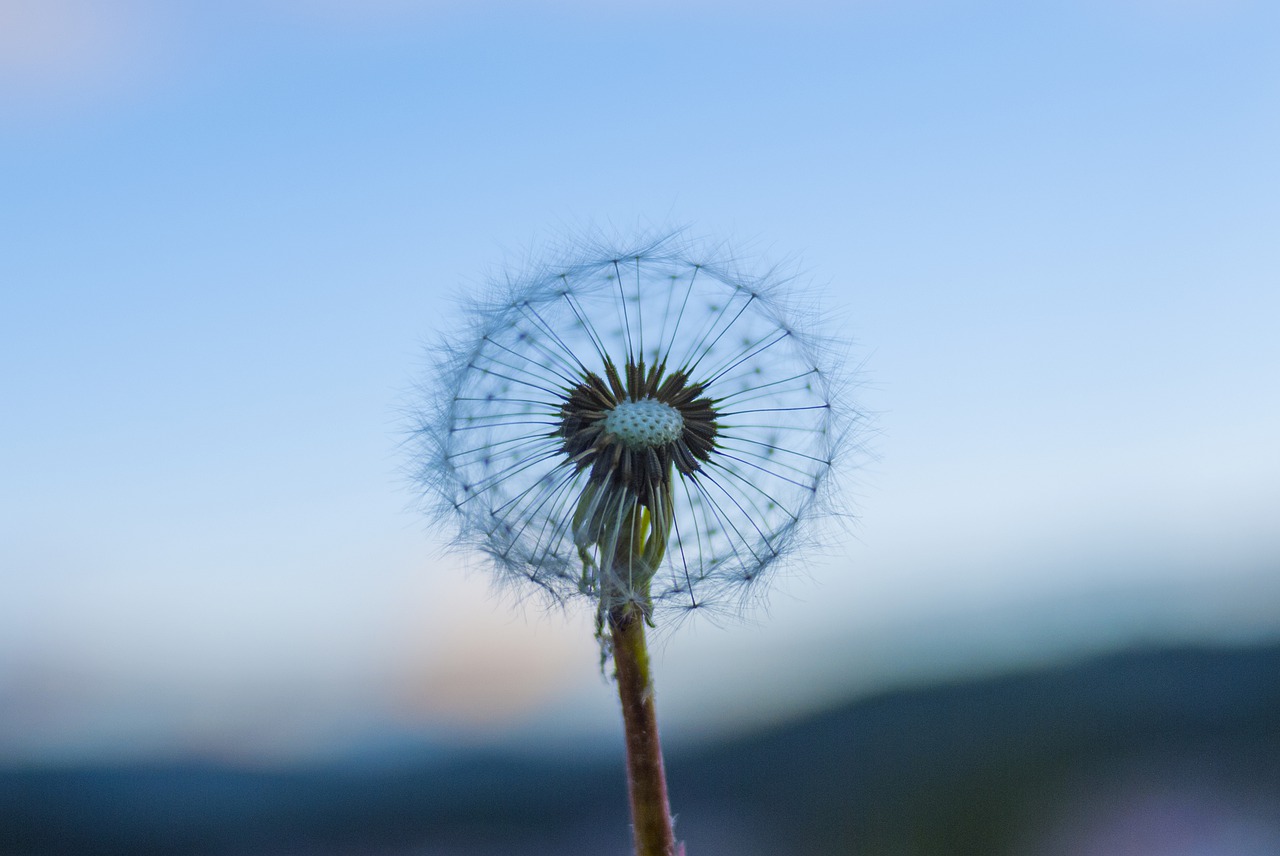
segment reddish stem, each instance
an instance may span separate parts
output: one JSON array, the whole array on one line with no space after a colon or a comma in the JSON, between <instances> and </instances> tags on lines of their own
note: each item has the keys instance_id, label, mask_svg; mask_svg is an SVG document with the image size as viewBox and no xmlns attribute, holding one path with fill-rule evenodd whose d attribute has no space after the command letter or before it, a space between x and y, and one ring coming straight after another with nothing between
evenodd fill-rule
<instances>
[{"instance_id":1,"label":"reddish stem","mask_svg":"<svg viewBox=\"0 0 1280 856\"><path fill-rule=\"evenodd\" d=\"M608 616L613 645L613 655L626 735L629 797L631 805L635 852L636 856L676 856L677 852L672 824L656 716L643 618L633 611L616 610Z\"/></svg>"}]
</instances>

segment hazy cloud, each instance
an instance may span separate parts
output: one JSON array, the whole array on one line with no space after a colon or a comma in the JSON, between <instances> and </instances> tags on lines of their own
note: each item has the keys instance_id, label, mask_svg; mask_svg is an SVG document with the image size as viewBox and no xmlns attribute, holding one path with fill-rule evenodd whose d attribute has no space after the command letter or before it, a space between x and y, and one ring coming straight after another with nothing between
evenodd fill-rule
<instances>
[{"instance_id":1,"label":"hazy cloud","mask_svg":"<svg viewBox=\"0 0 1280 856\"><path fill-rule=\"evenodd\" d=\"M162 16L145 4L133 2L104 3L93 0L3 0L0 4L0 92L10 95L45 97L109 88L133 77L147 57L155 55Z\"/></svg>"}]
</instances>

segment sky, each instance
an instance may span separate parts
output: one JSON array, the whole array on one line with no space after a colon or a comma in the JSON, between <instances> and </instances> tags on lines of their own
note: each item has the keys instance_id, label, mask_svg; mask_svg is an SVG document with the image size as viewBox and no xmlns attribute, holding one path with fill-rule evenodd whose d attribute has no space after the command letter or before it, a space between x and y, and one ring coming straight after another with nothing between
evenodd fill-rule
<instances>
[{"instance_id":1,"label":"sky","mask_svg":"<svg viewBox=\"0 0 1280 856\"><path fill-rule=\"evenodd\" d=\"M294 762L430 741L578 746L618 738L616 703L601 675L589 613L557 610L492 587L482 561L446 552L449 534L418 509L404 433L433 340L459 322L458 303L505 268L584 232L670 229L729 242L744 259L787 265L857 363L856 405L871 417L838 495L856 516L756 613L685 625L659 637L655 673L667 739L697 741L902 683L1016 667L1132 644L1242 643L1280 636L1280 336L1280 54L1280 11L1266 2L865 2L589 4L316 0L174 4L136 0L0 0L0 764L191 757L240 764Z\"/></svg>"}]
</instances>

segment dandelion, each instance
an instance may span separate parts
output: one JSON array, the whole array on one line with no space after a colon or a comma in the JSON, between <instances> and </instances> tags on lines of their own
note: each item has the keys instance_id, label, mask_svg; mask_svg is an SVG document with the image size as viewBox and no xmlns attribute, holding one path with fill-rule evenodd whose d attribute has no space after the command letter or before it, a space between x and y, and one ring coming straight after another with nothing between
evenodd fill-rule
<instances>
[{"instance_id":1,"label":"dandelion","mask_svg":"<svg viewBox=\"0 0 1280 856\"><path fill-rule=\"evenodd\" d=\"M446 515L455 518L462 544L484 551L502 577L535 587L557 602L586 601L594 611L600 636L614 662L628 738L629 777L637 854L674 854L643 629L693 610L743 603L762 592L761 583L802 544L807 525L821 508L844 426L822 342L801 330L783 305L779 277L743 275L729 262L697 254L674 236L623 249L590 247L575 260L542 266L528 274L506 280L496 298L472 305L469 330L449 345L433 413L419 432L428 449L421 476Z\"/></svg>"}]
</instances>

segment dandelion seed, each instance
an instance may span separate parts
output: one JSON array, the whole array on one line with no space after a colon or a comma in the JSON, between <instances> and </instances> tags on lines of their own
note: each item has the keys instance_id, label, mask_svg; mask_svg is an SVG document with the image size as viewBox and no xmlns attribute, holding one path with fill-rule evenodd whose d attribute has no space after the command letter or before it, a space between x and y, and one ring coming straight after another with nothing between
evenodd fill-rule
<instances>
[{"instance_id":1,"label":"dandelion seed","mask_svg":"<svg viewBox=\"0 0 1280 856\"><path fill-rule=\"evenodd\" d=\"M444 404L422 434L433 450L422 473L434 492L457 517L462 541L487 553L502 575L536 585L556 600L589 599L600 617L629 604L652 620L656 610L686 610L751 596L763 578L797 547L805 523L817 511L842 433L821 342L804 334L781 304L779 285L768 277L745 277L727 263L704 258L671 237L623 250L601 250L508 282L499 298L473 306L469 333L454 343L443 374Z\"/></svg>"}]
</instances>

